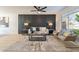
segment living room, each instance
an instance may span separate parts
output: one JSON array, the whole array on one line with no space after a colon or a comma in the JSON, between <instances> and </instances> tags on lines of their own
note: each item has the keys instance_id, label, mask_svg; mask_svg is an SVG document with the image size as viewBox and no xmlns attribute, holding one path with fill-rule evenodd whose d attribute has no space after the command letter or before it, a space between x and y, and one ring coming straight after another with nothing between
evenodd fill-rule
<instances>
[{"instance_id":1,"label":"living room","mask_svg":"<svg viewBox=\"0 0 79 59\"><path fill-rule=\"evenodd\" d=\"M71 39L70 40L71 36L68 40L68 38L64 39L66 38L60 38L62 37L61 33L62 35L61 30L62 32L64 31L65 33L62 33L66 36L70 34L74 34L69 30L72 30L73 28L72 26L72 29L68 22L69 21L67 17L67 15L69 15L73 13L75 13L79 11L79 7L73 6L4 6L0 7L0 24L1 22L0 27L0 40L1 38L0 44L1 42L0 47L0 51L16 51L14 52L21 51L19 52L24 51L31 52L31 51L33 52L40 51L38 52L42 51L42 52L44 51L49 52L49 51L53 52L57 52L58 50L58 52L62 51L60 52L67 51L79 51L79 48L75 48L78 47L79 47L78 42L78 38L77 41L75 37L78 36L78 33L75 32L76 36L75 34L72 38L74 38L74 39ZM4 20L6 21L2 23L1 23L3 19ZM77 31L77 32L79 31L77 29ZM66 31L67 29L68 31ZM5 23L7 24L4 24ZM40 35L41 34L43 35Z\"/></svg>"}]
</instances>

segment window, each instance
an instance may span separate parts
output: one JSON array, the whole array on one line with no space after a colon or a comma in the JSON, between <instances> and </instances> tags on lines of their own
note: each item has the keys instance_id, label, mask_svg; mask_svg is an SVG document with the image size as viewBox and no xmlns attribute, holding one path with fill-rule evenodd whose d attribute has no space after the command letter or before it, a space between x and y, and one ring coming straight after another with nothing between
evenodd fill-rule
<instances>
[{"instance_id":1,"label":"window","mask_svg":"<svg viewBox=\"0 0 79 59\"><path fill-rule=\"evenodd\" d=\"M67 30L73 31L75 34L79 35L79 12L75 12L75 13L70 14L63 17L62 20L64 19L66 21L64 21L66 24L66 26L65 26ZM63 23L62 24L63 26Z\"/></svg>"},{"instance_id":2,"label":"window","mask_svg":"<svg viewBox=\"0 0 79 59\"><path fill-rule=\"evenodd\" d=\"M79 12L71 14L69 16L69 29L72 29L70 30L75 29L79 29Z\"/></svg>"}]
</instances>

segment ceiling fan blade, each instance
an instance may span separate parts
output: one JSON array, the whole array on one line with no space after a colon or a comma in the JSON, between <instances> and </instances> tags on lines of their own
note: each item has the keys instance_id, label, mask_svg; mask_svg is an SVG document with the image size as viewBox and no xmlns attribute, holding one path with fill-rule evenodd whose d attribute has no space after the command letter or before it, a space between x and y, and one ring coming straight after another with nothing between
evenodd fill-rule
<instances>
[{"instance_id":1,"label":"ceiling fan blade","mask_svg":"<svg viewBox=\"0 0 79 59\"><path fill-rule=\"evenodd\" d=\"M38 11L39 10L37 6L34 6L34 9L35 7Z\"/></svg>"},{"instance_id":2,"label":"ceiling fan blade","mask_svg":"<svg viewBox=\"0 0 79 59\"><path fill-rule=\"evenodd\" d=\"M44 7L42 8L40 9L42 10L47 8L48 7Z\"/></svg>"},{"instance_id":3,"label":"ceiling fan blade","mask_svg":"<svg viewBox=\"0 0 79 59\"><path fill-rule=\"evenodd\" d=\"M43 12L47 12L42 9L44 9L48 8L46 6L42 8L38 6L34 6L34 8L37 10L31 10L31 12L37 12L35 11Z\"/></svg>"},{"instance_id":4,"label":"ceiling fan blade","mask_svg":"<svg viewBox=\"0 0 79 59\"><path fill-rule=\"evenodd\" d=\"M47 11L43 11L41 12L45 12Z\"/></svg>"}]
</instances>

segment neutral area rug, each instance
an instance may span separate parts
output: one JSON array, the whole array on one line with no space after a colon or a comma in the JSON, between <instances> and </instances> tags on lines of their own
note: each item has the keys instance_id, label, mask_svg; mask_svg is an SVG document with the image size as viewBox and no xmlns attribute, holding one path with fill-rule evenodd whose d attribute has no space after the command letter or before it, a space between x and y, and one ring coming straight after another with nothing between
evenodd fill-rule
<instances>
[{"instance_id":1,"label":"neutral area rug","mask_svg":"<svg viewBox=\"0 0 79 59\"><path fill-rule=\"evenodd\" d=\"M77 50L73 50L70 48L66 48L64 45L61 41L57 39L52 36L46 36L46 41L29 41L29 40L28 36L23 36L22 40L18 41L4 50L2 51L9 52L66 52L79 51L79 49Z\"/></svg>"}]
</instances>

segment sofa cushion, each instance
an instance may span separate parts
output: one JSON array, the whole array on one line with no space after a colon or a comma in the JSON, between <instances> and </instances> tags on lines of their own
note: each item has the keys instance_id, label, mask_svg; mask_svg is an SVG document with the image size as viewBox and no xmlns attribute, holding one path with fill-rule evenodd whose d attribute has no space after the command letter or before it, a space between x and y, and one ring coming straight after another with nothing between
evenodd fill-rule
<instances>
[{"instance_id":1,"label":"sofa cushion","mask_svg":"<svg viewBox=\"0 0 79 59\"><path fill-rule=\"evenodd\" d=\"M70 35L70 33L69 32L65 32L64 31L63 36L67 37L66 36Z\"/></svg>"}]
</instances>

